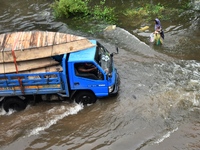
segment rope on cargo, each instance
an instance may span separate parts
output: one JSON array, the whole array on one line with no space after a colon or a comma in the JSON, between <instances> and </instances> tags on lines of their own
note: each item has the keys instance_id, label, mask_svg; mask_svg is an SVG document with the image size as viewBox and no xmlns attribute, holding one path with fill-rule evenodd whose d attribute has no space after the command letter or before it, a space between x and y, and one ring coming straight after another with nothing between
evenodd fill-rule
<instances>
[{"instance_id":1,"label":"rope on cargo","mask_svg":"<svg viewBox=\"0 0 200 150\"><path fill-rule=\"evenodd\" d=\"M21 32L16 34L18 34L18 36L16 40L15 38L15 42L12 48L12 54L13 58L16 71L17 75L18 73L18 68L16 59L15 50L14 50L16 47L16 45L18 41L21 34ZM20 77L18 77L18 79L20 86L21 91L24 95L24 88Z\"/></svg>"}]
</instances>

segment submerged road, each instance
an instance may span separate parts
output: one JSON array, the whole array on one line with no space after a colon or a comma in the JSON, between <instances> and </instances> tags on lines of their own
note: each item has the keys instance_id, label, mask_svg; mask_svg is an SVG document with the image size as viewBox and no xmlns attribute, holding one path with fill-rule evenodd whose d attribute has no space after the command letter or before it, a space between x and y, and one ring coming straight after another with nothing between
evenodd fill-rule
<instances>
[{"instance_id":1,"label":"submerged road","mask_svg":"<svg viewBox=\"0 0 200 150\"><path fill-rule=\"evenodd\" d=\"M200 63L192 57L187 57L191 59L180 59L180 57L171 57L163 52L170 50L170 54L176 51L172 42L170 49L165 49L166 45L161 48L147 45L129 32L117 26L115 30L103 31L102 36L96 37L108 50L115 52L115 46L119 46L119 54L114 56L115 65L120 75L120 90L118 96L99 100L95 104L85 107L72 103L39 103L33 106L29 106L23 112L14 112L7 114L0 108L0 118L1 122L0 135L0 149L7 150L15 149L16 150L42 149L85 150L91 149L96 150L103 150L112 149L119 150L123 149L128 150L157 150L164 149L168 150L187 149L200 150L200 122L200 94ZM82 35L91 39L95 36L71 30L66 24L55 20L50 14L49 4L44 0L37 3L32 1L21 0L16 2L10 1L4 1L1 7L1 16L0 26L2 33L18 30L49 30L58 31L71 34ZM169 30L165 35L178 35L175 31L185 33L183 30Z\"/></svg>"}]
</instances>

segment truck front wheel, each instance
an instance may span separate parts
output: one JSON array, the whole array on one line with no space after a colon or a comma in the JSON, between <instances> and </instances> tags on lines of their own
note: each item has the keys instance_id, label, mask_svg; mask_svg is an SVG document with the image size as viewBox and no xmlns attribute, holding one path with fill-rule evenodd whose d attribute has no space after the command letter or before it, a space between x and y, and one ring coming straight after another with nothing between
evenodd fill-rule
<instances>
[{"instance_id":1,"label":"truck front wheel","mask_svg":"<svg viewBox=\"0 0 200 150\"><path fill-rule=\"evenodd\" d=\"M26 102L25 102L19 98L15 97L17 98L11 98L5 99L3 103L3 107L6 112L9 112L9 108L10 109L17 111L20 111L25 109L27 105Z\"/></svg>"},{"instance_id":2,"label":"truck front wheel","mask_svg":"<svg viewBox=\"0 0 200 150\"><path fill-rule=\"evenodd\" d=\"M87 91L84 91L80 92L76 95L75 100L76 103L82 103L84 105L95 103L97 99L95 95L91 92Z\"/></svg>"}]
</instances>

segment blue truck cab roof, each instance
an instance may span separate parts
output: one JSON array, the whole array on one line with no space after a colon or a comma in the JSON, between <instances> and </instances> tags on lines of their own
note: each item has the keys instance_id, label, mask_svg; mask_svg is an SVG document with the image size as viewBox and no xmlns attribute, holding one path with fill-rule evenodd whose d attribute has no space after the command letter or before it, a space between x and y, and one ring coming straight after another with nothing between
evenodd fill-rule
<instances>
[{"instance_id":1,"label":"blue truck cab roof","mask_svg":"<svg viewBox=\"0 0 200 150\"><path fill-rule=\"evenodd\" d=\"M87 62L90 61L94 61L94 59L96 51L96 47L97 41L95 40L91 40L89 41L95 45L95 46L88 48L87 49L74 52L70 53L69 55L68 62L85 62L83 61Z\"/></svg>"}]
</instances>

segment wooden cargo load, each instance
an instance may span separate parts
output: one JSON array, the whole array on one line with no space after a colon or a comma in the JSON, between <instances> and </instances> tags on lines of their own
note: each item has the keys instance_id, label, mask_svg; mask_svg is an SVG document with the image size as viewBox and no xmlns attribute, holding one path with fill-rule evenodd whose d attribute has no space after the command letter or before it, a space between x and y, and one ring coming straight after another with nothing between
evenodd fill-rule
<instances>
[{"instance_id":1,"label":"wooden cargo load","mask_svg":"<svg viewBox=\"0 0 200 150\"><path fill-rule=\"evenodd\" d=\"M86 49L95 46L89 40L84 37L63 33L56 32L38 31L25 31L23 32L17 32L0 34L0 74L4 73L23 72L31 71L36 70L44 70L48 71L48 69L53 71L58 70L62 70L61 67L58 67L58 63L50 58L52 56L64 54Z\"/></svg>"}]
</instances>

